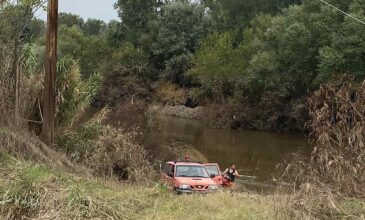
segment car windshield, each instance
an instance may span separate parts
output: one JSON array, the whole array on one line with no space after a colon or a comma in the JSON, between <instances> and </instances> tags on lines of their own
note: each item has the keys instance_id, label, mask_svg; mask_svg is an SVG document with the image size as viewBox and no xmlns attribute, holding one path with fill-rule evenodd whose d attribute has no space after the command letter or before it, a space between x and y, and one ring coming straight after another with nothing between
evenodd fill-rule
<instances>
[{"instance_id":1,"label":"car windshield","mask_svg":"<svg viewBox=\"0 0 365 220\"><path fill-rule=\"evenodd\" d=\"M208 178L209 176L204 166L182 165L180 165L176 167L176 177L193 177Z\"/></svg>"},{"instance_id":2,"label":"car windshield","mask_svg":"<svg viewBox=\"0 0 365 220\"><path fill-rule=\"evenodd\" d=\"M205 165L207 171L209 175L213 175L214 174L216 176L218 176L220 172L219 171L217 166L215 165Z\"/></svg>"}]
</instances>

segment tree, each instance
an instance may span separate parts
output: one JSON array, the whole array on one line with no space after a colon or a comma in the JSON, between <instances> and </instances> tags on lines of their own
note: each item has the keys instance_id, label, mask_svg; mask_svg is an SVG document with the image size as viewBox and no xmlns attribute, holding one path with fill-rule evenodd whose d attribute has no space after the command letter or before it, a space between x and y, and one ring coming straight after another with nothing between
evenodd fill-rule
<instances>
[{"instance_id":1,"label":"tree","mask_svg":"<svg viewBox=\"0 0 365 220\"><path fill-rule=\"evenodd\" d=\"M71 27L75 25L81 28L83 27L84 23L84 21L80 16L69 13L66 13L62 12L60 13L59 14L59 23L60 25L64 25L68 27Z\"/></svg>"},{"instance_id":2,"label":"tree","mask_svg":"<svg viewBox=\"0 0 365 220\"><path fill-rule=\"evenodd\" d=\"M27 40L28 42L39 38L45 34L45 23L43 20L35 18L34 18L27 24L26 28L25 33L26 31Z\"/></svg>"},{"instance_id":3,"label":"tree","mask_svg":"<svg viewBox=\"0 0 365 220\"><path fill-rule=\"evenodd\" d=\"M107 27L106 23L100 20L96 19L88 19L84 24L82 29L86 35L99 35L105 32L107 28Z\"/></svg>"},{"instance_id":4,"label":"tree","mask_svg":"<svg viewBox=\"0 0 365 220\"><path fill-rule=\"evenodd\" d=\"M21 58L22 48L27 36L27 28L33 16L33 13L39 6L40 1L35 0L31 1L2 1L0 4L0 30L2 30L0 38L0 48L1 52L0 59L0 81L8 91L2 91L6 92L5 97L11 97L11 106L6 99L5 104L6 111L10 111L12 115L11 119L15 126L19 126L20 112L19 105L20 100L19 93L20 95L22 56Z\"/></svg>"},{"instance_id":5,"label":"tree","mask_svg":"<svg viewBox=\"0 0 365 220\"><path fill-rule=\"evenodd\" d=\"M161 10L161 15L159 19L160 27L158 39L153 45L153 53L164 66L165 64L167 72L165 74L168 79L176 83L184 84L190 84L186 80L184 74L190 68L191 56L199 46L201 41L208 33L212 31L213 24L210 16L205 13L205 8L201 5L197 3L191 3L188 1L174 1L163 6Z\"/></svg>"},{"instance_id":6,"label":"tree","mask_svg":"<svg viewBox=\"0 0 365 220\"><path fill-rule=\"evenodd\" d=\"M194 61L194 67L191 72L197 74L203 89L208 85L218 87L209 79L210 74L216 72L215 76L222 77L228 73L240 72L245 74L233 80L235 85L239 87L238 91L248 97L259 96L266 91L276 92L282 97L288 100L302 96L312 89L338 75L347 72L353 74L360 80L365 77L363 69L365 68L364 50L365 46L362 36L364 32L364 25L328 6L319 1L306 0L300 5L293 5L283 10L282 14L274 16L260 15L251 20L239 38L239 42L236 37L232 51L225 56L232 58L223 63L219 63L220 51L230 51L219 47L218 39L208 46L203 46L198 52ZM334 1L330 2L342 10L348 12L365 21L362 7L364 3L357 1ZM225 67L239 63L232 56L234 49L246 51L239 53L240 59L246 60L246 64L239 70L224 69ZM237 75L233 74L225 78L232 79ZM232 35L237 37L237 32L231 30ZM220 80L215 81L225 82L224 78ZM255 6L259 7L259 0ZM230 85L227 79L225 84ZM246 1L241 5L250 3ZM224 1L215 1L215 3ZM227 87L232 88L232 85Z\"/></svg>"},{"instance_id":7,"label":"tree","mask_svg":"<svg viewBox=\"0 0 365 220\"><path fill-rule=\"evenodd\" d=\"M233 96L236 80L244 77L244 71L247 67L247 60L242 59L239 49L234 48L234 40L231 33L225 33L221 34L215 33L206 38L201 47L197 52L194 59L194 67L190 70L189 74L193 76L201 85L203 92L206 96L211 98L213 97L223 101L227 96Z\"/></svg>"},{"instance_id":8,"label":"tree","mask_svg":"<svg viewBox=\"0 0 365 220\"><path fill-rule=\"evenodd\" d=\"M150 24L154 22L157 18L158 10L159 6L163 3L157 0L118 0L115 6L122 21L120 26L121 30L122 39L129 42L132 42L134 46L140 46L141 42L148 34L150 32L151 26Z\"/></svg>"},{"instance_id":9,"label":"tree","mask_svg":"<svg viewBox=\"0 0 365 220\"><path fill-rule=\"evenodd\" d=\"M158 37L159 40L154 44L154 55L161 56L165 61L175 56L194 53L200 42L212 29L212 21L209 15L206 14L203 6L197 3L191 3L188 1L175 1L162 6L162 14L159 20L160 24L160 29Z\"/></svg>"},{"instance_id":10,"label":"tree","mask_svg":"<svg viewBox=\"0 0 365 220\"><path fill-rule=\"evenodd\" d=\"M58 33L59 33L58 41L58 45L59 57L62 58L66 56L70 56L76 60L81 58L81 54L84 46L87 42L87 39L85 35L79 26L75 26L68 27L65 25L61 25L60 24Z\"/></svg>"},{"instance_id":11,"label":"tree","mask_svg":"<svg viewBox=\"0 0 365 220\"><path fill-rule=\"evenodd\" d=\"M347 72L353 74L359 81L365 77L365 43L364 34L365 28L363 24L349 17L346 17L339 27L338 25L338 34L331 35L331 42L329 46L325 46L320 49L319 64L319 78L321 82L326 79L333 77L333 74ZM356 17L364 21L365 20L365 16L363 7L365 3L364 1L352 1L346 8Z\"/></svg>"},{"instance_id":12,"label":"tree","mask_svg":"<svg viewBox=\"0 0 365 220\"><path fill-rule=\"evenodd\" d=\"M82 30L80 27L75 25L71 27L68 27L64 25L60 25L59 29L58 50L60 59L67 57L71 58L80 62L81 72L84 77L87 77L98 71L98 68L102 62L104 62L111 49L108 44L107 39L107 32L103 33L104 30L98 29L104 27L100 26L96 26L95 29ZM88 26L86 21L84 28ZM93 34L85 33L87 32L94 32ZM101 32L96 35L92 35L98 33L96 32Z\"/></svg>"},{"instance_id":13,"label":"tree","mask_svg":"<svg viewBox=\"0 0 365 220\"><path fill-rule=\"evenodd\" d=\"M122 34L121 22L114 20L113 20L108 23L107 33L107 40L108 44L112 47L117 47L123 39Z\"/></svg>"},{"instance_id":14,"label":"tree","mask_svg":"<svg viewBox=\"0 0 365 220\"><path fill-rule=\"evenodd\" d=\"M363 25L357 22L325 4L320 2L305 0L302 5L289 7L283 11L283 15L277 16L273 19L273 24L267 32L265 42L267 49L274 52L279 64L276 72L281 73L282 80L290 95L296 97L306 93L309 89L317 87L319 84L328 80L335 75L351 71L351 73L359 75L364 63L362 57L364 45L361 37L359 37L364 30ZM350 13L354 13L360 18L364 16L360 9L359 5L364 5L356 1L331 1L335 6ZM351 52L345 55L345 51Z\"/></svg>"},{"instance_id":15,"label":"tree","mask_svg":"<svg viewBox=\"0 0 365 220\"><path fill-rule=\"evenodd\" d=\"M203 4L210 9L210 13L216 22L218 26L218 30L223 31L236 31L240 32L249 26L251 20L257 15L261 13L265 13L275 15L281 11L281 9L285 8L290 5L297 4L301 3L301 0L269 0L271 1L263 0L202 0Z\"/></svg>"}]
</instances>

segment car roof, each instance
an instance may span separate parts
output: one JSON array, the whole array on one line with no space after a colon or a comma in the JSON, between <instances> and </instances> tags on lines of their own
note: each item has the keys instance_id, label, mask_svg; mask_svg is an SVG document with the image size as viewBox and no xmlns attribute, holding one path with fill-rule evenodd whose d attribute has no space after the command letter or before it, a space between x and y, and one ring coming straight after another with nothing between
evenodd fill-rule
<instances>
[{"instance_id":1,"label":"car roof","mask_svg":"<svg viewBox=\"0 0 365 220\"><path fill-rule=\"evenodd\" d=\"M218 163L204 163L205 166L214 166L212 165L217 166L218 166Z\"/></svg>"},{"instance_id":2,"label":"car roof","mask_svg":"<svg viewBox=\"0 0 365 220\"><path fill-rule=\"evenodd\" d=\"M167 162L168 164L177 165L186 165L193 166L191 165L198 166L204 166L203 164L199 162L189 161L171 161Z\"/></svg>"}]
</instances>

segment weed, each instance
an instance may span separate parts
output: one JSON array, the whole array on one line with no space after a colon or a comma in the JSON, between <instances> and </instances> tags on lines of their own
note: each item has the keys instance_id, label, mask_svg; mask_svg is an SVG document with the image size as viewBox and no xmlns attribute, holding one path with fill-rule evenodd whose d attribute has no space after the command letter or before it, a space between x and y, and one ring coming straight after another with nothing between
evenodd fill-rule
<instances>
[{"instance_id":1,"label":"weed","mask_svg":"<svg viewBox=\"0 0 365 220\"><path fill-rule=\"evenodd\" d=\"M356 206L351 208L351 203L342 204L349 198L360 200L364 198L365 190L365 145L365 82L359 86L354 86L347 80L343 80L339 83L331 83L324 85L309 98L310 119L307 126L311 132L310 138L314 146L314 148L310 158L303 158L299 156L293 159L293 163L289 164L284 175L290 181L294 182L296 186L300 186L294 195L295 201L293 208L298 216L325 219L330 219L339 218L344 219L348 218L363 219L364 214Z\"/></svg>"},{"instance_id":2,"label":"weed","mask_svg":"<svg viewBox=\"0 0 365 220\"><path fill-rule=\"evenodd\" d=\"M35 180L35 176L30 176L18 175L15 181L11 182L9 187L2 197L1 203L2 205L0 209L2 213L7 213L8 219L19 219L25 216L31 217L35 215L40 210L43 197L45 196L47 192L45 188L38 184Z\"/></svg>"},{"instance_id":3,"label":"weed","mask_svg":"<svg viewBox=\"0 0 365 220\"><path fill-rule=\"evenodd\" d=\"M227 192L220 192L204 196L198 195L177 196L168 191L163 185L158 184L154 187L140 186L134 186L111 181L103 181L99 179L81 176L53 170L40 166L17 161L10 170L9 180L0 180L0 215L9 219L35 218L40 219L166 219L242 219L256 220L263 219L280 219L285 220L298 219L315 219L315 217L323 219L354 219L347 213L352 213L352 216L362 216L365 203L360 199L344 200L340 203L332 197L322 195L330 195L326 192L318 191L314 188L308 186L307 195L307 200L303 200L301 195L284 193L280 194L262 195L245 192L238 192L233 195ZM332 204L332 209L327 209L325 204ZM0 174L4 175L4 171L0 169ZM307 212L303 212L304 207Z\"/></svg>"},{"instance_id":4,"label":"weed","mask_svg":"<svg viewBox=\"0 0 365 220\"><path fill-rule=\"evenodd\" d=\"M10 155L0 151L0 164L3 168L4 166L6 167L11 165L15 163L15 159L10 156Z\"/></svg>"}]
</instances>

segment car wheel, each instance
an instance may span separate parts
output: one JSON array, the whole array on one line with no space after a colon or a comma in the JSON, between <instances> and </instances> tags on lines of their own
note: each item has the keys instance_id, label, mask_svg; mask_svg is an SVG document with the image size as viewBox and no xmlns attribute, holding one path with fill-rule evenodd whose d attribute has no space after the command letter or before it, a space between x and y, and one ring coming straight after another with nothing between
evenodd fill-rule
<instances>
[{"instance_id":1,"label":"car wheel","mask_svg":"<svg viewBox=\"0 0 365 220\"><path fill-rule=\"evenodd\" d=\"M181 195L182 193L177 190L177 188L174 188L173 191L176 195Z\"/></svg>"}]
</instances>

